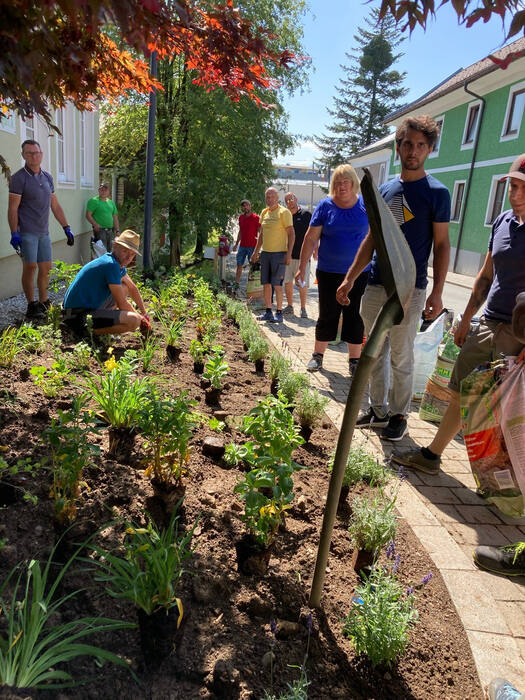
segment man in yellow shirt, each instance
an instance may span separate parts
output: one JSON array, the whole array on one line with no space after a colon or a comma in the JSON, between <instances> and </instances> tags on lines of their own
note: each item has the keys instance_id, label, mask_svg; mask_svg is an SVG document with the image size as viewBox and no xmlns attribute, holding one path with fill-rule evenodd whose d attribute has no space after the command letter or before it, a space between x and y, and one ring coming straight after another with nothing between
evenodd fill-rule
<instances>
[{"instance_id":1,"label":"man in yellow shirt","mask_svg":"<svg viewBox=\"0 0 525 700\"><path fill-rule=\"evenodd\" d=\"M253 264L258 261L260 252L261 274L266 311L258 319L274 323L283 321L282 311L283 297L283 283L286 265L290 264L292 250L295 238L292 214L287 208L280 205L278 191L273 187L269 187L264 194L267 206L260 214L259 233L256 247L250 260ZM272 285L275 290L276 304L276 312L275 317L272 311Z\"/></svg>"}]
</instances>

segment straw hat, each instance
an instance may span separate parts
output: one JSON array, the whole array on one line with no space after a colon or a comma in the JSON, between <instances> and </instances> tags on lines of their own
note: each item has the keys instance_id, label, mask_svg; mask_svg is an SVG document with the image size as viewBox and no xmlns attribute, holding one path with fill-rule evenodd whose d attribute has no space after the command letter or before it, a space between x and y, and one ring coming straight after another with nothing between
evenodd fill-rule
<instances>
[{"instance_id":1,"label":"straw hat","mask_svg":"<svg viewBox=\"0 0 525 700\"><path fill-rule=\"evenodd\" d=\"M122 246L132 251L138 255L141 255L140 250L139 252L140 239L139 235L135 232L129 229L127 229L114 239L114 243Z\"/></svg>"}]
</instances>

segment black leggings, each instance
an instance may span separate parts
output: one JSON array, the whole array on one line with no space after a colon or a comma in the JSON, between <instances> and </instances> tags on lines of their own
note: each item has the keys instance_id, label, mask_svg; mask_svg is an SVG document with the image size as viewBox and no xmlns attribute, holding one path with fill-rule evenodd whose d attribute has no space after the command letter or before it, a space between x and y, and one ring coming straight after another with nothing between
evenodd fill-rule
<instances>
[{"instance_id":1,"label":"black leggings","mask_svg":"<svg viewBox=\"0 0 525 700\"><path fill-rule=\"evenodd\" d=\"M343 317L341 337L343 341L353 344L361 344L363 340L364 325L359 312L361 300L368 280L368 271L363 272L356 280L349 294L350 306L342 306L336 300L336 291L345 278L345 274L325 272L317 269L319 308L319 316L316 326L315 337L317 341L326 342L332 341L336 338L341 312Z\"/></svg>"}]
</instances>

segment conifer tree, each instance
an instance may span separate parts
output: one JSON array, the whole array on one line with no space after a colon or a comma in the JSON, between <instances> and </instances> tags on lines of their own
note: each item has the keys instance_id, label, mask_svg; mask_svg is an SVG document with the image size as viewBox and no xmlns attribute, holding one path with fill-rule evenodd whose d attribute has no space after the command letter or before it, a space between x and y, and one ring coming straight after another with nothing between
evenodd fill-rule
<instances>
[{"instance_id":1,"label":"conifer tree","mask_svg":"<svg viewBox=\"0 0 525 700\"><path fill-rule=\"evenodd\" d=\"M402 41L393 19L389 15L379 20L379 11L375 8L365 20L367 28L360 27L354 38L356 45L351 52L346 54L351 64L341 66L345 75L339 80L338 94L334 99L334 107L328 111L334 122L328 127L328 133L316 138L316 143L323 153L322 162L330 167L346 161L355 153L364 147L386 135L387 129L381 124L388 114L400 106L399 101L408 91L402 84L407 73L401 73L392 67L402 54L393 52Z\"/></svg>"}]
</instances>

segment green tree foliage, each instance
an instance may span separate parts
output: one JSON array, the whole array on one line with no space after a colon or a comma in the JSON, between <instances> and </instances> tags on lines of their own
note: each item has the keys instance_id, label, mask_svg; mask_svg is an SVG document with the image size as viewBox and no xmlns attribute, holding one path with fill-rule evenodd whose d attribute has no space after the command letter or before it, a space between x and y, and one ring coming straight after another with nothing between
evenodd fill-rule
<instances>
[{"instance_id":1,"label":"green tree foliage","mask_svg":"<svg viewBox=\"0 0 525 700\"><path fill-rule=\"evenodd\" d=\"M338 90L338 96L334 98L334 107L328 111L334 122L329 126L329 133L318 138L317 143L323 154L323 162L332 167L349 159L352 154L386 134L388 130L381 125L387 115L400 106L398 101L408 92L403 85L405 74L391 68L402 54L393 52L400 42L395 26L395 22L390 16L379 20L379 11L374 9L365 21L368 28L360 27L354 38L356 45L350 54L345 54L351 63L342 67L346 77L341 78Z\"/></svg>"},{"instance_id":2,"label":"green tree foliage","mask_svg":"<svg viewBox=\"0 0 525 700\"><path fill-rule=\"evenodd\" d=\"M287 118L279 104L278 80L289 93L305 80L306 67L304 62L285 72L281 65L270 68L274 89L264 92L265 101L274 103L271 109L262 109L252 100L242 97L236 101L230 100L222 90L205 90L195 83L196 73L189 66L182 55L159 61L158 78L164 89L157 94L157 123L156 127L154 210L168 212L171 265L179 265L183 241L195 241L195 254L200 255L212 229L224 229L231 217L238 211L240 200L247 197L257 206L263 202L264 188L273 175L272 159L292 147L293 139L287 132ZM141 195L145 156L147 107L128 102L122 103L116 112L104 121L101 137L101 165L126 169L126 178L135 182ZM243 6L243 16L264 26L269 33L269 49L276 52L280 46L294 47L296 53L300 53L302 36L301 17L305 10L304 2L296 0L252 0Z\"/></svg>"}]
</instances>

